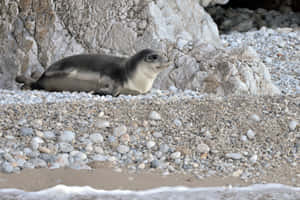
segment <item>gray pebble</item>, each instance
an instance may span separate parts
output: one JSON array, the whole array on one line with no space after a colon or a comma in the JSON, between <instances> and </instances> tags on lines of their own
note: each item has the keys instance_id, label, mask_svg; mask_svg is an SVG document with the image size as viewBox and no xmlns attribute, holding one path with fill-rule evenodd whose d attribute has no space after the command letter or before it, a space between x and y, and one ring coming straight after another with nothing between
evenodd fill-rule
<instances>
[{"instance_id":1,"label":"gray pebble","mask_svg":"<svg viewBox=\"0 0 300 200\"><path fill-rule=\"evenodd\" d=\"M6 162L5 161L2 165L2 171L6 173L13 173L14 172L14 168L10 163Z\"/></svg>"},{"instance_id":2,"label":"gray pebble","mask_svg":"<svg viewBox=\"0 0 300 200\"><path fill-rule=\"evenodd\" d=\"M167 153L170 149L168 145L166 144L161 144L160 147L160 151L164 153Z\"/></svg>"},{"instance_id":3,"label":"gray pebble","mask_svg":"<svg viewBox=\"0 0 300 200\"><path fill-rule=\"evenodd\" d=\"M161 116L158 112L154 111L151 111L149 115L149 119L152 120L161 120Z\"/></svg>"},{"instance_id":4,"label":"gray pebble","mask_svg":"<svg viewBox=\"0 0 300 200\"><path fill-rule=\"evenodd\" d=\"M209 146L203 143L202 144L198 144L197 147L198 152L201 153L208 153L210 150Z\"/></svg>"},{"instance_id":5,"label":"gray pebble","mask_svg":"<svg viewBox=\"0 0 300 200\"><path fill-rule=\"evenodd\" d=\"M63 153L68 153L72 151L73 151L73 146L71 144L63 142L59 143L59 151Z\"/></svg>"},{"instance_id":6,"label":"gray pebble","mask_svg":"<svg viewBox=\"0 0 300 200\"><path fill-rule=\"evenodd\" d=\"M95 123L95 127L101 129L110 127L110 122L102 119L97 119Z\"/></svg>"},{"instance_id":7,"label":"gray pebble","mask_svg":"<svg viewBox=\"0 0 300 200\"><path fill-rule=\"evenodd\" d=\"M103 136L99 133L95 133L90 135L90 140L94 143L102 143L104 141Z\"/></svg>"},{"instance_id":8,"label":"gray pebble","mask_svg":"<svg viewBox=\"0 0 300 200\"><path fill-rule=\"evenodd\" d=\"M85 148L86 152L89 152L90 153L94 150L93 145L92 143L88 143Z\"/></svg>"},{"instance_id":9,"label":"gray pebble","mask_svg":"<svg viewBox=\"0 0 300 200\"><path fill-rule=\"evenodd\" d=\"M163 136L161 132L154 132L153 135L155 138L161 138Z\"/></svg>"},{"instance_id":10,"label":"gray pebble","mask_svg":"<svg viewBox=\"0 0 300 200\"><path fill-rule=\"evenodd\" d=\"M127 153L130 149L128 146L124 145L119 145L117 149L118 152L122 154L123 154Z\"/></svg>"},{"instance_id":11,"label":"gray pebble","mask_svg":"<svg viewBox=\"0 0 300 200\"><path fill-rule=\"evenodd\" d=\"M247 131L247 137L251 140L255 138L255 131L254 133L251 129Z\"/></svg>"},{"instance_id":12,"label":"gray pebble","mask_svg":"<svg viewBox=\"0 0 300 200\"><path fill-rule=\"evenodd\" d=\"M109 136L108 138L108 142L111 143L115 143L116 142L116 138L113 136Z\"/></svg>"},{"instance_id":13,"label":"gray pebble","mask_svg":"<svg viewBox=\"0 0 300 200\"><path fill-rule=\"evenodd\" d=\"M3 157L6 161L13 162L16 160L12 157L12 155L8 153L4 153L3 156Z\"/></svg>"},{"instance_id":14,"label":"gray pebble","mask_svg":"<svg viewBox=\"0 0 300 200\"><path fill-rule=\"evenodd\" d=\"M227 158L234 159L234 160L238 160L242 158L242 155L239 153L228 153L224 156Z\"/></svg>"},{"instance_id":15,"label":"gray pebble","mask_svg":"<svg viewBox=\"0 0 300 200\"><path fill-rule=\"evenodd\" d=\"M153 159L155 160L151 161L150 167L153 168L161 168L162 164L159 160Z\"/></svg>"},{"instance_id":16,"label":"gray pebble","mask_svg":"<svg viewBox=\"0 0 300 200\"><path fill-rule=\"evenodd\" d=\"M98 154L99 155L96 155L92 156L92 160L97 161L101 161L102 162L107 160L108 159L107 156Z\"/></svg>"},{"instance_id":17,"label":"gray pebble","mask_svg":"<svg viewBox=\"0 0 300 200\"><path fill-rule=\"evenodd\" d=\"M70 155L74 161L83 161L87 159L87 155L85 153L78 151L72 151L70 154Z\"/></svg>"},{"instance_id":18,"label":"gray pebble","mask_svg":"<svg viewBox=\"0 0 300 200\"><path fill-rule=\"evenodd\" d=\"M259 116L256 114L252 114L250 117L251 120L258 122L261 120Z\"/></svg>"},{"instance_id":19,"label":"gray pebble","mask_svg":"<svg viewBox=\"0 0 300 200\"><path fill-rule=\"evenodd\" d=\"M44 138L47 139L52 140L56 138L56 136L54 132L49 131L45 131L43 135Z\"/></svg>"},{"instance_id":20,"label":"gray pebble","mask_svg":"<svg viewBox=\"0 0 300 200\"><path fill-rule=\"evenodd\" d=\"M32 128L28 128L24 127L25 128L21 128L20 131L21 135L24 136L33 136L34 132Z\"/></svg>"},{"instance_id":21,"label":"gray pebble","mask_svg":"<svg viewBox=\"0 0 300 200\"><path fill-rule=\"evenodd\" d=\"M119 126L113 129L113 135L118 137L122 135L126 134L127 130L127 127L123 125Z\"/></svg>"},{"instance_id":22,"label":"gray pebble","mask_svg":"<svg viewBox=\"0 0 300 200\"><path fill-rule=\"evenodd\" d=\"M37 158L36 159L32 159L28 162L32 163L35 168L43 168L47 167L47 164L44 160Z\"/></svg>"},{"instance_id":23,"label":"gray pebble","mask_svg":"<svg viewBox=\"0 0 300 200\"><path fill-rule=\"evenodd\" d=\"M69 155L67 154L58 154L55 161L54 166L62 167L66 167L70 165L69 160Z\"/></svg>"},{"instance_id":24,"label":"gray pebble","mask_svg":"<svg viewBox=\"0 0 300 200\"><path fill-rule=\"evenodd\" d=\"M39 137L34 137L31 141L31 148L34 150L36 150L41 146L39 145L45 142Z\"/></svg>"},{"instance_id":25,"label":"gray pebble","mask_svg":"<svg viewBox=\"0 0 300 200\"><path fill-rule=\"evenodd\" d=\"M182 126L182 122L178 119L176 119L172 122L178 127L181 127Z\"/></svg>"},{"instance_id":26,"label":"gray pebble","mask_svg":"<svg viewBox=\"0 0 300 200\"><path fill-rule=\"evenodd\" d=\"M171 158L175 160L176 159L180 158L181 154L181 152L175 152L171 154Z\"/></svg>"},{"instance_id":27,"label":"gray pebble","mask_svg":"<svg viewBox=\"0 0 300 200\"><path fill-rule=\"evenodd\" d=\"M60 135L58 140L61 142L71 143L74 142L75 138L75 133L71 131L65 131Z\"/></svg>"}]
</instances>

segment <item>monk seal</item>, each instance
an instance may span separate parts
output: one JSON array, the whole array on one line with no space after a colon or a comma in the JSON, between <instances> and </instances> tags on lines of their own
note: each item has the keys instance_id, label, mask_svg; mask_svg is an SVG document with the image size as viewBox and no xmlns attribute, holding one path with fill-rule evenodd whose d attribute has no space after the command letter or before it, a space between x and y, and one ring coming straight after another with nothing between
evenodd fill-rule
<instances>
[{"instance_id":1,"label":"monk seal","mask_svg":"<svg viewBox=\"0 0 300 200\"><path fill-rule=\"evenodd\" d=\"M24 88L33 89L52 91L78 91L93 92L94 94L118 96L120 94L133 94L133 95L146 93L151 89L155 79L159 73L169 66L168 60L158 51L149 49L145 49L140 51L131 57L127 58L97 54L84 54L67 57L52 64L41 76L38 80L34 80L21 75L16 77L16 82L24 83Z\"/></svg>"}]
</instances>

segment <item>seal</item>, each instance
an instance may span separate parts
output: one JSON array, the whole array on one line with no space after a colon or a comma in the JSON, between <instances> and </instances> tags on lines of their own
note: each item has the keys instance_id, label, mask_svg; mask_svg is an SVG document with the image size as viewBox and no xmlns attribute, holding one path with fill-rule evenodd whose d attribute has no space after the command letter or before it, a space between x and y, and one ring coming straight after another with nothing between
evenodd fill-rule
<instances>
[{"instance_id":1,"label":"seal","mask_svg":"<svg viewBox=\"0 0 300 200\"><path fill-rule=\"evenodd\" d=\"M155 79L159 73L169 66L170 64L166 58L161 52L150 49L145 49L128 58L97 54L84 54L67 57L54 63L36 80L21 75L16 77L16 82L24 84L23 88L30 89L34 89L50 91L78 91L93 92L94 94L118 96L120 94L130 94L134 95L146 93L151 89Z\"/></svg>"}]
</instances>

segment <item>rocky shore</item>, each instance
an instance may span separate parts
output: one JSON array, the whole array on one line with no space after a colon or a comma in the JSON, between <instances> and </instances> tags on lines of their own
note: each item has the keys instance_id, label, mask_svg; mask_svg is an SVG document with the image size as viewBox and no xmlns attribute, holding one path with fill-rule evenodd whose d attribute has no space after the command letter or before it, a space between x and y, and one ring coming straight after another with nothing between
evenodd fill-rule
<instances>
[{"instance_id":1,"label":"rocky shore","mask_svg":"<svg viewBox=\"0 0 300 200\"><path fill-rule=\"evenodd\" d=\"M76 169L91 169L108 162L116 170L120 172L124 169L134 172L145 171L159 171L164 175L180 173L189 173L200 179L213 176L222 177L238 177L245 182L253 183L272 182L284 183L299 186L299 142L300 100L299 96L234 96L228 97L204 96L192 91L178 92L172 87L173 91L166 91L154 90L148 95L135 97L121 96L117 98L92 96L85 93L73 94L69 93L23 92L17 92L21 96L34 99L42 99L39 103L22 103L2 104L0 110L1 115L0 122L1 129L0 156L0 163L4 173L14 173L27 168L54 168L68 167ZM1 96L9 96L10 91L1 91ZM61 99L61 102L53 102L52 99ZM77 99L71 99L74 94Z\"/></svg>"},{"instance_id":2,"label":"rocky shore","mask_svg":"<svg viewBox=\"0 0 300 200\"><path fill-rule=\"evenodd\" d=\"M238 185L258 183L280 183L300 187L299 155L300 121L300 32L299 28L279 28L271 29L265 27L245 33L233 33L221 36L224 46L229 49L241 46L249 46L254 49L269 70L273 81L283 95L269 96L232 95L224 96L208 95L189 90L182 91L173 86L166 90L153 89L149 94L136 96L122 96L115 98L108 96L96 96L86 93L53 93L38 91L0 90L0 163L1 177L8 177L30 169L34 171L40 168L59 169L65 168L95 170L102 168L109 169L114 172L135 174L146 173L154 173L164 177L176 176L204 182L212 178L216 180L226 179L225 185ZM1 187L7 187L9 178L0 179Z\"/></svg>"}]
</instances>

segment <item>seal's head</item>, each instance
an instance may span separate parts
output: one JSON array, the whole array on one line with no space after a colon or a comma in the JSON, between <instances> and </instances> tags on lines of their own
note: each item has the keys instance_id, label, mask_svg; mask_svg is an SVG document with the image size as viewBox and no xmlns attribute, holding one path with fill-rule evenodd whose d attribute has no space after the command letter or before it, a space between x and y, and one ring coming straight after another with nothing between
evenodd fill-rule
<instances>
[{"instance_id":1,"label":"seal's head","mask_svg":"<svg viewBox=\"0 0 300 200\"><path fill-rule=\"evenodd\" d=\"M130 57L127 63L127 69L129 76L128 82L125 86L125 88L138 91L140 93L144 93L150 90L152 86L153 82L159 73L165 69L170 65L166 56L164 56L161 52L149 49L144 49L135 54L134 56Z\"/></svg>"},{"instance_id":2,"label":"seal's head","mask_svg":"<svg viewBox=\"0 0 300 200\"><path fill-rule=\"evenodd\" d=\"M145 73L150 76L154 76L156 77L158 73L159 73L169 66L170 64L168 61L167 57L161 53L161 52L150 49L145 49L143 50L142 50L133 56L131 57L130 61L132 65L132 67L139 70L139 71L143 71Z\"/></svg>"}]
</instances>

